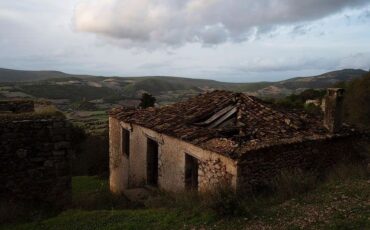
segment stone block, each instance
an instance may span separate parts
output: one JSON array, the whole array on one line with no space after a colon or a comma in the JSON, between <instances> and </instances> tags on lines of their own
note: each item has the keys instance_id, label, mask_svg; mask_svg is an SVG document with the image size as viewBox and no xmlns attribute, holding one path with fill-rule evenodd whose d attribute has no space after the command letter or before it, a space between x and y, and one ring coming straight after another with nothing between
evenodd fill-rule
<instances>
[{"instance_id":1,"label":"stone block","mask_svg":"<svg viewBox=\"0 0 370 230\"><path fill-rule=\"evenodd\" d=\"M53 155L56 156L64 156L66 153L66 151L62 150L55 150L57 151L53 151Z\"/></svg>"}]
</instances>

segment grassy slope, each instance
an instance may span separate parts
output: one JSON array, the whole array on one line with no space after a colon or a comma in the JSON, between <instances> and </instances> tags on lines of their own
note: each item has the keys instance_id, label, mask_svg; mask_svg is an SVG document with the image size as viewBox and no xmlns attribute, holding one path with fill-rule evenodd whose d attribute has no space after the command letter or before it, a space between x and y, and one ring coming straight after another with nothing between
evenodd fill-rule
<instances>
[{"instance_id":1,"label":"grassy slope","mask_svg":"<svg viewBox=\"0 0 370 230\"><path fill-rule=\"evenodd\" d=\"M349 179L343 182L334 181L320 185L317 189L284 202L271 201L257 202L258 206L251 204L251 212L247 215L231 218L219 219L213 212L202 209L185 210L180 208L151 208L121 209L113 206L126 201L116 200L109 194L106 181L93 177L78 177L73 179L73 192L75 208L66 211L55 217L37 222L4 226L0 229L99 229L197 229L203 228L208 229L299 229L370 229L370 181L366 178ZM92 199L97 201L93 209L83 204L90 204Z\"/></svg>"},{"instance_id":2,"label":"grassy slope","mask_svg":"<svg viewBox=\"0 0 370 230\"><path fill-rule=\"evenodd\" d=\"M27 82L43 80L50 79L60 78L75 77L81 78L90 77L87 75L77 75L67 74L62 72L56 71L28 71L18 70L6 69L0 68L0 81L3 82L18 82L27 81Z\"/></svg>"},{"instance_id":3,"label":"grassy slope","mask_svg":"<svg viewBox=\"0 0 370 230\"><path fill-rule=\"evenodd\" d=\"M84 85L81 86L77 85L59 85L37 84L32 85L24 85L20 86L23 92L33 96L41 98L60 99L83 100L81 99L91 100L110 97L116 94L114 90L107 88L100 88L92 87Z\"/></svg>"}]
</instances>

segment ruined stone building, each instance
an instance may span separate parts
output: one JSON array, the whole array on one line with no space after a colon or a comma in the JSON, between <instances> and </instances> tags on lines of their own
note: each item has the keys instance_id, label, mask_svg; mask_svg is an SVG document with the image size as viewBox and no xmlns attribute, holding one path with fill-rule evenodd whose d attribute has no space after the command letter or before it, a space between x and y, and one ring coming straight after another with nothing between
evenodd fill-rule
<instances>
[{"instance_id":1,"label":"ruined stone building","mask_svg":"<svg viewBox=\"0 0 370 230\"><path fill-rule=\"evenodd\" d=\"M31 101L0 101L0 199L5 201L47 203L58 207L62 207L68 204L71 199L71 183L70 156L72 150L70 144L70 125L63 116L50 114L34 113L34 103Z\"/></svg>"},{"instance_id":2,"label":"ruined stone building","mask_svg":"<svg viewBox=\"0 0 370 230\"><path fill-rule=\"evenodd\" d=\"M339 110L342 102L343 91L339 89L329 89L326 99L326 109L324 119L311 116L302 112L288 112L248 95L223 91L214 91L197 96L186 101L158 108L138 109L121 108L111 110L109 119L110 139L110 187L112 192L121 193L128 189L150 185L168 191L181 191L187 189L194 189L202 191L212 188L220 183L229 185L237 191L251 188L257 186L262 186L273 178L282 170L295 168L306 169L322 168L333 164L350 151L353 133L350 129L341 125L340 114Z\"/></svg>"}]
</instances>

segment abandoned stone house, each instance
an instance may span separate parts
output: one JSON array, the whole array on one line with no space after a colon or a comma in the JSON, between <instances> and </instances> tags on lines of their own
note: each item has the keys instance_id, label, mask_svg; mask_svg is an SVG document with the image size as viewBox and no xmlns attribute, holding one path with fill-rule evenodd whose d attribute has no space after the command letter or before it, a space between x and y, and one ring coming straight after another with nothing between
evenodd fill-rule
<instances>
[{"instance_id":1,"label":"abandoned stone house","mask_svg":"<svg viewBox=\"0 0 370 230\"><path fill-rule=\"evenodd\" d=\"M351 150L353 138L355 132L346 126L342 126L340 109L341 110L343 91L339 89L328 89L323 119L300 112L289 112L253 97L240 93L234 93L226 91L214 91L197 96L186 101L158 108L139 109L121 108L113 109L110 113L109 121L110 137L110 188L113 193L123 193L126 189L142 187L149 185L168 191L176 192L188 189L203 191L210 189L219 184L227 184L237 191L247 190L256 186L261 186L276 176L281 170L295 168L308 169L326 167L334 163Z\"/></svg>"}]
</instances>

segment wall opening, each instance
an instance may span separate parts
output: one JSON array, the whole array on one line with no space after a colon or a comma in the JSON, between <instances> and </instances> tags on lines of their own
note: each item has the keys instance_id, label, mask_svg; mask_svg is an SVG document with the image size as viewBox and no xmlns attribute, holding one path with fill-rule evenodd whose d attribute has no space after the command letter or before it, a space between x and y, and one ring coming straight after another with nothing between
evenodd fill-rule
<instances>
[{"instance_id":1,"label":"wall opening","mask_svg":"<svg viewBox=\"0 0 370 230\"><path fill-rule=\"evenodd\" d=\"M147 140L147 184L153 186L157 186L158 184L158 143L155 141L149 138Z\"/></svg>"},{"instance_id":2,"label":"wall opening","mask_svg":"<svg viewBox=\"0 0 370 230\"><path fill-rule=\"evenodd\" d=\"M122 151L125 156L129 157L130 155L130 131L126 130L127 129L122 128Z\"/></svg>"},{"instance_id":3,"label":"wall opening","mask_svg":"<svg viewBox=\"0 0 370 230\"><path fill-rule=\"evenodd\" d=\"M199 166L198 159L190 155L186 154L185 155L185 185L186 189L191 190L197 190L198 188L198 172Z\"/></svg>"}]
</instances>

